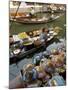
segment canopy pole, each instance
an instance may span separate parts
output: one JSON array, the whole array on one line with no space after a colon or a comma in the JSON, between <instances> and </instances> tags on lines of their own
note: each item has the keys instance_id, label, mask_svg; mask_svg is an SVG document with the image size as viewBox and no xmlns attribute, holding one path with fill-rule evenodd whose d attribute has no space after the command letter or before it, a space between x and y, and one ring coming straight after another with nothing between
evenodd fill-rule
<instances>
[{"instance_id":1,"label":"canopy pole","mask_svg":"<svg viewBox=\"0 0 68 90\"><path fill-rule=\"evenodd\" d=\"M19 2L19 5L14 16L13 20L14 22L14 18L15 19L20 6L21 2ZM11 31L12 24L11 22L10 29Z\"/></svg>"}]
</instances>

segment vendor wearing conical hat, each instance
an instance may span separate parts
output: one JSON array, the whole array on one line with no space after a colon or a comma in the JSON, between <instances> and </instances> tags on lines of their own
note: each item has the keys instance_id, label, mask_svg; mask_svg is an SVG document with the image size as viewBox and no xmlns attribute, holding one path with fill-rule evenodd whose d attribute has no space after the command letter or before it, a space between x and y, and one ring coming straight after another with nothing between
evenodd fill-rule
<instances>
[{"instance_id":1,"label":"vendor wearing conical hat","mask_svg":"<svg viewBox=\"0 0 68 90\"><path fill-rule=\"evenodd\" d=\"M22 77L26 79L24 80L28 83L37 79L37 73L36 69L35 69L33 64L28 64L24 70L24 77Z\"/></svg>"}]
</instances>

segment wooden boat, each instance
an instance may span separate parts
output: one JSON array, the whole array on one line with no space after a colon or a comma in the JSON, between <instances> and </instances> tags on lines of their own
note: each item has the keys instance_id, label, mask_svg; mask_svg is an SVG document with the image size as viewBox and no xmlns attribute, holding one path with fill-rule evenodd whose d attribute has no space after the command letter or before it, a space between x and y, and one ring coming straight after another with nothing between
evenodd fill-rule
<instances>
[{"instance_id":1,"label":"wooden boat","mask_svg":"<svg viewBox=\"0 0 68 90\"><path fill-rule=\"evenodd\" d=\"M13 21L24 24L43 24L51 22L59 18L61 16L56 16L52 18L51 17L47 18L43 18L45 17L41 18L38 19L36 18L31 19L29 18L26 19L21 17L14 19L16 20L10 20Z\"/></svg>"},{"instance_id":2,"label":"wooden boat","mask_svg":"<svg viewBox=\"0 0 68 90\"><path fill-rule=\"evenodd\" d=\"M46 85L51 86L58 86L56 85L61 86L61 85L64 86L65 84L65 80L67 80L63 78L67 76L65 76L66 74L66 68L63 68L64 72L62 74L60 70L60 72L57 73L59 74L53 74L56 73L51 70L56 69L56 65L55 67L52 67L53 62L49 59L47 60L45 60L45 57L42 63L41 61L39 66L35 66L32 64L27 64L25 69L24 67L25 72L28 72L25 74L27 74L27 76L29 71L33 71L31 70L33 69L37 71L35 72L34 73L35 78L33 79L32 77L31 79L27 78L28 79L24 81L22 77L24 73L23 74L23 70L20 70L20 74L17 75L16 78L15 78L11 81L9 83L9 88L12 89L21 88L25 88L28 87L26 88L30 87L28 88L34 87L38 87L39 86L40 88L41 85L46 86ZM47 73L46 71L48 71L51 73L49 74ZM39 80L42 81L38 83L37 81ZM46 70L45 72L44 66L45 68L46 66ZM46 78L44 80L44 77L48 77ZM38 73L38 77L36 76Z\"/></svg>"},{"instance_id":3,"label":"wooden boat","mask_svg":"<svg viewBox=\"0 0 68 90\"><path fill-rule=\"evenodd\" d=\"M15 50L17 54L16 56L16 54L12 55L10 55L10 64L15 63L19 61L25 57L31 54L36 52L37 51L41 48L43 48L43 44L42 43L38 45L35 46L34 43L29 43L29 45L26 44L25 48L26 46L27 50L23 51L22 52L23 48L21 51L20 49L18 54L17 51L18 50ZM57 33L53 32L53 34L47 39L47 43L46 48L49 44L48 43L52 40ZM40 38L38 37L37 36L35 40L35 38L34 36L35 41L37 38Z\"/></svg>"}]
</instances>

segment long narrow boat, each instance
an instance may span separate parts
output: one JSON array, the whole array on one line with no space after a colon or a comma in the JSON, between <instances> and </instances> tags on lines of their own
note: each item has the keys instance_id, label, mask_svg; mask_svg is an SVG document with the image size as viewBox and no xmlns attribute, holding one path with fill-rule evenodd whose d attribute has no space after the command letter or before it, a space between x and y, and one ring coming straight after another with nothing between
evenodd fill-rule
<instances>
[{"instance_id":1,"label":"long narrow boat","mask_svg":"<svg viewBox=\"0 0 68 90\"><path fill-rule=\"evenodd\" d=\"M10 61L10 64L16 63L17 62L29 55L30 55L36 52L41 48L43 48L43 44L41 44L38 46L34 46L34 44L32 44L28 46L28 50L27 50L23 52L21 52L12 56L10 54L10 59L9 57ZM53 38L54 40L54 36L58 34L56 33L52 33L54 34L50 36L47 40L46 48L49 44L50 42L50 40L51 42ZM19 51L20 50L16 51L19 52ZM29 48L30 46L30 50Z\"/></svg>"},{"instance_id":2,"label":"long narrow boat","mask_svg":"<svg viewBox=\"0 0 68 90\"><path fill-rule=\"evenodd\" d=\"M9 21L13 21L23 24L43 24L51 22L59 18L61 16L56 16L52 18L51 17L47 19L47 20L42 18L38 19L37 18L33 19L23 19L22 17L16 18L14 21L13 19Z\"/></svg>"}]
</instances>

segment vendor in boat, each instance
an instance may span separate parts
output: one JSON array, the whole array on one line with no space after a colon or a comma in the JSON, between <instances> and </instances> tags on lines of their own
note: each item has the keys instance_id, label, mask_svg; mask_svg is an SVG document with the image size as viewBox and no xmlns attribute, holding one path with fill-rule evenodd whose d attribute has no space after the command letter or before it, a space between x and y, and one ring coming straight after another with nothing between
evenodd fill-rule
<instances>
[{"instance_id":1,"label":"vendor in boat","mask_svg":"<svg viewBox=\"0 0 68 90\"><path fill-rule=\"evenodd\" d=\"M33 7L31 7L31 10L29 14L31 18L35 16L34 13L35 15L35 11Z\"/></svg>"},{"instance_id":2,"label":"vendor in boat","mask_svg":"<svg viewBox=\"0 0 68 90\"><path fill-rule=\"evenodd\" d=\"M48 38L47 33L48 35L49 30L47 28L43 28L42 31L42 33L40 35L40 39L42 43L46 45L46 42Z\"/></svg>"},{"instance_id":3,"label":"vendor in boat","mask_svg":"<svg viewBox=\"0 0 68 90\"><path fill-rule=\"evenodd\" d=\"M9 37L9 43L11 46L14 42L13 36L11 34Z\"/></svg>"}]
</instances>

